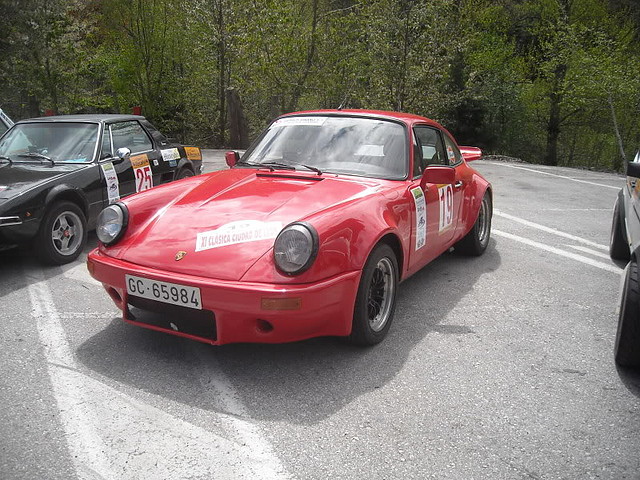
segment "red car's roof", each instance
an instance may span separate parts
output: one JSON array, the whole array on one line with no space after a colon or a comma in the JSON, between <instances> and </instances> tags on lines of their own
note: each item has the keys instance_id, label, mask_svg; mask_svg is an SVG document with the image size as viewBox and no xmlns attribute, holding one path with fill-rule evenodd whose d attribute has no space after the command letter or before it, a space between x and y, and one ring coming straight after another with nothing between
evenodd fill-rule
<instances>
[{"instance_id":1,"label":"red car's roof","mask_svg":"<svg viewBox=\"0 0 640 480\"><path fill-rule=\"evenodd\" d=\"M325 109L321 110L314 110L293 112L282 115L282 117L309 114L317 115L318 114L366 116L389 119L399 121L411 125L417 123L425 123L442 128L443 128L439 123L428 118L412 114L399 112L376 110L354 109Z\"/></svg>"}]
</instances>

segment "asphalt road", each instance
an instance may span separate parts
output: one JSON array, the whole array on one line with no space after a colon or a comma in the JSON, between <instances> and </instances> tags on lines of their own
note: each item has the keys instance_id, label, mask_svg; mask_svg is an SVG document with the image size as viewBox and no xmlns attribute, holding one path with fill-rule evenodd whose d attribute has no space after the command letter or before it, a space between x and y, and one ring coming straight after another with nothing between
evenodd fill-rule
<instances>
[{"instance_id":1,"label":"asphalt road","mask_svg":"<svg viewBox=\"0 0 640 480\"><path fill-rule=\"evenodd\" d=\"M234 345L214 347L126 325L101 287L87 273L82 259L65 267L42 268L25 249L0 253L0 429L0 479L427 479L640 479L640 374L617 370L612 357L621 269L608 259L607 246L613 202L623 179L616 175L520 164L480 161L473 163L495 186L494 230L488 251L479 259L446 254L401 285L395 320L387 340L375 348L360 349L327 338L282 345ZM219 153L206 161L207 171L223 166Z\"/></svg>"}]
</instances>

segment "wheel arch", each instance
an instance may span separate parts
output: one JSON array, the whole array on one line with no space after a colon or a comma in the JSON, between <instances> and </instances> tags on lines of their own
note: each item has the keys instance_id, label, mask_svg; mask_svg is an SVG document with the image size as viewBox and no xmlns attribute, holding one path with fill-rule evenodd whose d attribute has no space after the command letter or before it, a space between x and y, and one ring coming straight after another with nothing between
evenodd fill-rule
<instances>
[{"instance_id":1,"label":"wheel arch","mask_svg":"<svg viewBox=\"0 0 640 480\"><path fill-rule=\"evenodd\" d=\"M85 195L80 189L67 185L57 185L49 191L46 197L45 204L45 210L49 209L56 201L69 201L77 205L82 211L88 222L89 212L89 205Z\"/></svg>"},{"instance_id":2,"label":"wheel arch","mask_svg":"<svg viewBox=\"0 0 640 480\"><path fill-rule=\"evenodd\" d=\"M392 232L388 232L383 236L374 244L370 250L369 257L373 251L378 245L383 243L388 245L393 251L396 256L396 260L398 265L398 271L399 281L403 280L404 264L404 252L400 240L396 234Z\"/></svg>"}]
</instances>

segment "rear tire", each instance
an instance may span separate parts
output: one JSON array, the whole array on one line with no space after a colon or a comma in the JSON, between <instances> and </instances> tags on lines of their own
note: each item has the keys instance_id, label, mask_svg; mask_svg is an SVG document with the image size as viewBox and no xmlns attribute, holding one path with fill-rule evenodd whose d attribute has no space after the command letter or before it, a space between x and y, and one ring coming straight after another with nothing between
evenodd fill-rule
<instances>
[{"instance_id":1,"label":"rear tire","mask_svg":"<svg viewBox=\"0 0 640 480\"><path fill-rule=\"evenodd\" d=\"M455 245L455 251L464 255L475 256L479 256L483 254L488 245L490 238L492 215L492 201L489 191L486 191L483 197L478 214L477 218L471 230L459 241Z\"/></svg>"},{"instance_id":2,"label":"rear tire","mask_svg":"<svg viewBox=\"0 0 640 480\"><path fill-rule=\"evenodd\" d=\"M640 290L638 274L638 265L636 260L632 259L626 269L621 301L620 307L618 327L615 342L614 353L615 361L620 365L624 367L640 367Z\"/></svg>"},{"instance_id":3,"label":"rear tire","mask_svg":"<svg viewBox=\"0 0 640 480\"><path fill-rule=\"evenodd\" d=\"M67 201L61 201L53 204L46 212L40 226L35 243L36 252L41 261L47 264L58 265L69 263L77 259L87 243L87 224L85 216L81 209L74 203Z\"/></svg>"},{"instance_id":4,"label":"rear tire","mask_svg":"<svg viewBox=\"0 0 640 480\"><path fill-rule=\"evenodd\" d=\"M623 216L622 208L620 204L622 200L622 195L618 195L614 208L611 230L609 247L609 251L611 259L621 261L628 262L630 258L630 252L625 228L622 220Z\"/></svg>"},{"instance_id":5,"label":"rear tire","mask_svg":"<svg viewBox=\"0 0 640 480\"><path fill-rule=\"evenodd\" d=\"M386 337L392 322L395 310L399 275L398 270L398 265L395 252L385 243L377 245L368 258L363 270L356 298L351 334L346 339L351 343L366 346L374 345L380 342Z\"/></svg>"}]
</instances>

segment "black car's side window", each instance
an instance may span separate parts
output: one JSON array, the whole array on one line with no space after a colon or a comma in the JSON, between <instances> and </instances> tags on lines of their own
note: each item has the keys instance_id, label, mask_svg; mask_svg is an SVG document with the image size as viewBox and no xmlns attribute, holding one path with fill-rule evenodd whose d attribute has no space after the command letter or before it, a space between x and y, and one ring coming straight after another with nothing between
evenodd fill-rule
<instances>
[{"instance_id":1,"label":"black car's side window","mask_svg":"<svg viewBox=\"0 0 640 480\"><path fill-rule=\"evenodd\" d=\"M425 126L416 126L414 129L414 177L419 177L425 169L427 165L449 165L443 145L441 136L437 129Z\"/></svg>"},{"instance_id":2,"label":"black car's side window","mask_svg":"<svg viewBox=\"0 0 640 480\"><path fill-rule=\"evenodd\" d=\"M111 134L114 152L121 148L129 148L132 154L148 151L153 148L151 140L146 132L137 121L128 121L124 122L120 122L110 125Z\"/></svg>"}]
</instances>

